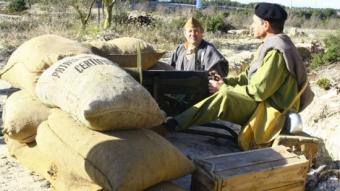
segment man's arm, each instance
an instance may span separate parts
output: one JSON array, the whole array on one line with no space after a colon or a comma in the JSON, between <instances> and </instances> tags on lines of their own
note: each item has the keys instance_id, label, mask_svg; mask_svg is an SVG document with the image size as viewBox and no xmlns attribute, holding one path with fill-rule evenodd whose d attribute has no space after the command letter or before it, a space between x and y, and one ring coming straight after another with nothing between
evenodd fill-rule
<instances>
[{"instance_id":1,"label":"man's arm","mask_svg":"<svg viewBox=\"0 0 340 191\"><path fill-rule=\"evenodd\" d=\"M209 79L209 91L210 93L214 93L218 91L223 84L225 84L229 86L233 86L233 87L237 85L241 86L246 85L248 84L247 73L247 71L245 71L240 74L236 76L226 77L222 78L219 74L215 73L214 76ZM211 72L210 73L211 75Z\"/></svg>"},{"instance_id":2,"label":"man's arm","mask_svg":"<svg viewBox=\"0 0 340 191\"><path fill-rule=\"evenodd\" d=\"M174 68L176 68L176 63L178 59L180 48L181 50L180 46L181 46L180 44L172 54L171 59L169 65L170 65Z\"/></svg>"},{"instance_id":3,"label":"man's arm","mask_svg":"<svg viewBox=\"0 0 340 191\"><path fill-rule=\"evenodd\" d=\"M277 50L270 50L266 55L263 61L262 65L254 74L246 87L247 93L257 101L263 101L272 96L281 86L285 81L289 73L286 68L284 59L282 54Z\"/></svg>"},{"instance_id":4,"label":"man's arm","mask_svg":"<svg viewBox=\"0 0 340 191\"><path fill-rule=\"evenodd\" d=\"M243 71L243 72L236 76L231 76L223 79L225 83L226 84L232 86L241 85L239 86L246 85L248 84L247 74L248 76L247 72L249 71Z\"/></svg>"},{"instance_id":5,"label":"man's arm","mask_svg":"<svg viewBox=\"0 0 340 191\"><path fill-rule=\"evenodd\" d=\"M222 77L216 73L214 78L211 78L209 81L209 91L210 93L214 93L218 91L223 84L225 84L229 86L233 86L233 87L237 85L239 86L243 86L248 84L247 74L248 70L245 71L236 76Z\"/></svg>"}]
</instances>

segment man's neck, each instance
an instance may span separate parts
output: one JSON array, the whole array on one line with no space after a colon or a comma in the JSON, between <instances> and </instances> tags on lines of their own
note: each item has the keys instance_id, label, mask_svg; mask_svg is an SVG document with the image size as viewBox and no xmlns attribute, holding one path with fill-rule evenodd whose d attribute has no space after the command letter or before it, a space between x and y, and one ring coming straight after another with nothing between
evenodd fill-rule
<instances>
[{"instance_id":1,"label":"man's neck","mask_svg":"<svg viewBox=\"0 0 340 191\"><path fill-rule=\"evenodd\" d=\"M201 41L193 43L189 43L188 41L184 44L186 49L198 48L203 41L202 39Z\"/></svg>"},{"instance_id":2,"label":"man's neck","mask_svg":"<svg viewBox=\"0 0 340 191\"><path fill-rule=\"evenodd\" d=\"M263 39L264 42L269 38L277 34L269 32L267 32L264 38Z\"/></svg>"}]
</instances>

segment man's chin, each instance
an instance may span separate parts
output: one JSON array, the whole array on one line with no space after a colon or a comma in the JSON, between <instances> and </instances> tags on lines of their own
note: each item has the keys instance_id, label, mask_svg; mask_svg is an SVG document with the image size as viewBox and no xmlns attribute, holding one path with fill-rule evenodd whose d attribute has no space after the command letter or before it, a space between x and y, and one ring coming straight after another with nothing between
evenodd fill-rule
<instances>
[{"instance_id":1,"label":"man's chin","mask_svg":"<svg viewBox=\"0 0 340 191\"><path fill-rule=\"evenodd\" d=\"M202 41L203 40L194 40L196 41L192 41L189 43L195 46L198 46Z\"/></svg>"}]
</instances>

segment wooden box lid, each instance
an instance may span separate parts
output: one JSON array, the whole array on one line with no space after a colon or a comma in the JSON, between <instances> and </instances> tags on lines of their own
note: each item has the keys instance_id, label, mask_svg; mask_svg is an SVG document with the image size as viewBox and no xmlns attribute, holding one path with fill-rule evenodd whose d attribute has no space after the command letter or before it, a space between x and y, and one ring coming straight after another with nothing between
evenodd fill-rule
<instances>
[{"instance_id":1,"label":"wooden box lid","mask_svg":"<svg viewBox=\"0 0 340 191\"><path fill-rule=\"evenodd\" d=\"M198 167L192 177L191 191L246 191L251 190L262 191L266 190L277 191L284 191L288 190L293 191L304 191L304 184L308 168L308 162L303 155L299 156L295 154L288 152L289 147L280 146L249 151L218 155L196 160L195 161Z\"/></svg>"},{"instance_id":2,"label":"wooden box lid","mask_svg":"<svg viewBox=\"0 0 340 191\"><path fill-rule=\"evenodd\" d=\"M288 152L289 147L280 146L275 147L248 151L211 156L203 159L194 160L196 164L212 176L224 177L228 177L242 175L253 172L257 172L261 171L272 170L276 168L280 168L309 163L303 155L299 156L293 153Z\"/></svg>"}]
</instances>

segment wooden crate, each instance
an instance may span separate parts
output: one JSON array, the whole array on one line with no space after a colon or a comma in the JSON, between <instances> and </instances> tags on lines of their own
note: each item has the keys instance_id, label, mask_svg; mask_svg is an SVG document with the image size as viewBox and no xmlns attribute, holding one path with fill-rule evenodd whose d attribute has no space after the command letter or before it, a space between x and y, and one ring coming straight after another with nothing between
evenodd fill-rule
<instances>
[{"instance_id":1,"label":"wooden crate","mask_svg":"<svg viewBox=\"0 0 340 191\"><path fill-rule=\"evenodd\" d=\"M309 169L309 163L303 155L299 156L293 153L287 151L288 147L280 146L275 147L235 153L218 155L209 157L203 159L195 160L197 168L192 177L191 190L194 191L258 191L263 190L286 191L297 191L304 190L304 185L307 172Z\"/></svg>"}]
</instances>

